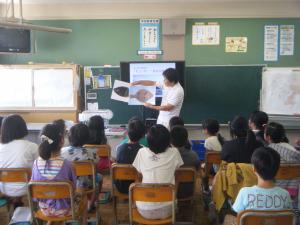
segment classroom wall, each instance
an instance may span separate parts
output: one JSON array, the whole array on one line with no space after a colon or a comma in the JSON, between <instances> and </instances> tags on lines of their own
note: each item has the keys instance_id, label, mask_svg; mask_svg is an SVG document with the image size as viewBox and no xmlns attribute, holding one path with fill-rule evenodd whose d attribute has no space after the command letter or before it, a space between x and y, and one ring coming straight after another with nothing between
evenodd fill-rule
<instances>
[{"instance_id":1,"label":"classroom wall","mask_svg":"<svg viewBox=\"0 0 300 225\"><path fill-rule=\"evenodd\" d=\"M158 18L257 18L300 17L300 1L288 0L275 1L265 0L261 1L257 0L245 1L213 1L205 0L197 2L193 1L189 3L179 0L167 2L168 1L153 1L153 3L139 3L135 2L121 3L106 1L105 3L61 4L57 5L56 1L52 0L45 4L31 4L23 5L23 10L24 18L31 20L65 19L119 19ZM16 14L18 9L16 5Z\"/></svg>"},{"instance_id":2,"label":"classroom wall","mask_svg":"<svg viewBox=\"0 0 300 225\"><path fill-rule=\"evenodd\" d=\"M294 18L290 19L286 18L266 19L267 18L219 19L216 18L212 19L186 19L186 29L184 55L186 61L186 65L225 65L258 64L266 64L270 66L300 66L300 45L299 41L300 35L300 18ZM137 55L137 51L139 48L139 19L129 19L117 20L110 19L108 20L50 20L32 21L32 23L42 25L71 28L73 32L69 34L65 34L45 32L35 32L37 51L35 54L16 55L0 55L0 64L9 64L26 63L31 61L37 63L60 63L64 61L71 62L83 65L103 65L105 64L118 65L120 61L142 60L142 57ZM264 26L270 24L295 24L295 50L293 56L279 56L278 62L265 62L263 58ZM217 22L220 26L220 45L214 46L193 46L191 41L192 37L192 25L196 22ZM248 38L248 49L246 53L225 53L225 36L236 37L242 36ZM162 44L173 46L171 41L167 44L162 41ZM173 55L170 51L165 54ZM164 56L157 58L161 60ZM177 55L180 59L183 56Z\"/></svg>"}]
</instances>

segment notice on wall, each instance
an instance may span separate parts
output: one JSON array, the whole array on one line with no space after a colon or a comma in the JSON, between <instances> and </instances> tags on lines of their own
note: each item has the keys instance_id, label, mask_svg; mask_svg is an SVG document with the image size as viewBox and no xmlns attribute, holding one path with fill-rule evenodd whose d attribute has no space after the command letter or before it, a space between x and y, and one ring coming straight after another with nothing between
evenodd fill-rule
<instances>
[{"instance_id":1,"label":"notice on wall","mask_svg":"<svg viewBox=\"0 0 300 225\"><path fill-rule=\"evenodd\" d=\"M201 24L194 24L192 28L192 45L219 45L220 43L220 26L217 24L211 24L207 25Z\"/></svg>"},{"instance_id":2,"label":"notice on wall","mask_svg":"<svg viewBox=\"0 0 300 225\"><path fill-rule=\"evenodd\" d=\"M141 19L140 22L140 50L160 50L160 19Z\"/></svg>"},{"instance_id":3,"label":"notice on wall","mask_svg":"<svg viewBox=\"0 0 300 225\"><path fill-rule=\"evenodd\" d=\"M294 25L281 25L280 28L280 55L294 55Z\"/></svg>"},{"instance_id":4,"label":"notice on wall","mask_svg":"<svg viewBox=\"0 0 300 225\"><path fill-rule=\"evenodd\" d=\"M278 59L278 34L279 30L277 25L266 25L264 28L264 61L277 61Z\"/></svg>"},{"instance_id":5,"label":"notice on wall","mask_svg":"<svg viewBox=\"0 0 300 225\"><path fill-rule=\"evenodd\" d=\"M243 53L247 52L247 37L226 37L226 46L225 51L228 52Z\"/></svg>"},{"instance_id":6,"label":"notice on wall","mask_svg":"<svg viewBox=\"0 0 300 225\"><path fill-rule=\"evenodd\" d=\"M104 89L111 88L111 75L101 75L97 76L93 76L92 78L93 84L93 89Z\"/></svg>"}]
</instances>

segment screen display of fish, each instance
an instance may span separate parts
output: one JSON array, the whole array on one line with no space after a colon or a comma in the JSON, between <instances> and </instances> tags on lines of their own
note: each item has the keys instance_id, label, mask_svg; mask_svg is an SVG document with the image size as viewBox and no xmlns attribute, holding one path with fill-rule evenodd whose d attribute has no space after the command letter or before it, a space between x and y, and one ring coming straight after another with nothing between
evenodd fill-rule
<instances>
[{"instance_id":1,"label":"screen display of fish","mask_svg":"<svg viewBox=\"0 0 300 225\"><path fill-rule=\"evenodd\" d=\"M131 105L142 105L147 102L154 105L155 103L155 97L156 87L154 86L133 86L129 87L129 100L128 104Z\"/></svg>"}]
</instances>

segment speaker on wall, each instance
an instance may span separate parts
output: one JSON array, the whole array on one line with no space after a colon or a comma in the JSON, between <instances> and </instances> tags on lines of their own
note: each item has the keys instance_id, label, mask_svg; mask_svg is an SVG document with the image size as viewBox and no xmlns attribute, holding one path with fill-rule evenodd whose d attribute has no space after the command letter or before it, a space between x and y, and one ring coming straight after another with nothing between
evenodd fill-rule
<instances>
[{"instance_id":1,"label":"speaker on wall","mask_svg":"<svg viewBox=\"0 0 300 225\"><path fill-rule=\"evenodd\" d=\"M162 22L162 34L165 35L185 35L185 19L163 19Z\"/></svg>"}]
</instances>

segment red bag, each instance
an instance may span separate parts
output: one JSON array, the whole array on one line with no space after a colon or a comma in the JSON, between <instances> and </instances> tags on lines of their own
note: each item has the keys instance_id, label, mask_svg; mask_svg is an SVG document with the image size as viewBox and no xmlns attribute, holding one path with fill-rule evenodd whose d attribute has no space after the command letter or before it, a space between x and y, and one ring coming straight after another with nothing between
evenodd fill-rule
<instances>
[{"instance_id":1,"label":"red bag","mask_svg":"<svg viewBox=\"0 0 300 225\"><path fill-rule=\"evenodd\" d=\"M111 164L111 161L107 158L109 157L101 157L98 162L97 165L98 170L104 170L109 168Z\"/></svg>"}]
</instances>

